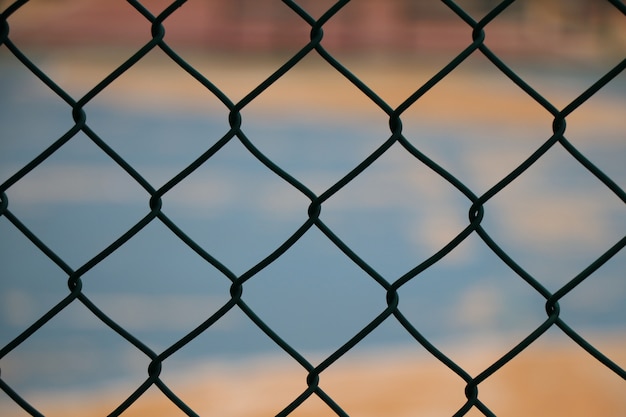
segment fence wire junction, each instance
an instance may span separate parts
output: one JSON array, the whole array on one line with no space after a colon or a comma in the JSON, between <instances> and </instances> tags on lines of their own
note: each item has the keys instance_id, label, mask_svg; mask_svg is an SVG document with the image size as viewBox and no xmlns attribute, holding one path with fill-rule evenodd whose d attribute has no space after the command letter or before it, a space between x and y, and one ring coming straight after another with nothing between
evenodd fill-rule
<instances>
[{"instance_id":1,"label":"fence wire junction","mask_svg":"<svg viewBox=\"0 0 626 417\"><path fill-rule=\"evenodd\" d=\"M11 39L11 15L28 6L29 0L21 0L11 4L2 11L0 22L0 44L66 104L75 124L70 129L0 185L0 220L7 221L67 275L68 295L0 350L0 362L72 303L81 303L100 321L149 358L148 377L111 412L111 416L121 415L151 387L155 386L189 417L198 415L160 377L162 368L169 358L213 326L231 310L239 309L270 339L307 372L302 392L280 411L279 416L289 415L312 396L318 396L336 415L347 416L341 404L323 389L323 373L383 323L388 320L396 320L416 342L464 381L466 402L460 405L454 416L464 416L474 408L486 416L495 416L494 412L479 398L479 386L553 327L558 328L592 357L625 381L626 371L584 338L561 317L560 301L621 251L626 244L626 236L607 246L605 252L555 292L550 292L542 282L519 265L482 226L485 204L522 175L553 147L560 146L622 202L626 202L626 192L574 146L566 137L567 118L626 69L626 57L594 82L581 94L562 108L558 108L520 76L488 47L489 25L517 0L502 1L478 21L452 0L442 0L451 13L468 27L468 45L416 91L409 91L405 100L394 108L324 47L324 26L349 4L348 0L338 1L316 19L295 1L283 0L282 5L310 28L309 42L240 100L235 102L214 83L186 61L167 43L166 20L184 6L187 1L175 1L156 16L137 0L126 0L151 26L151 38L121 65L94 86L83 97L73 97L36 65L32 59ZM552 132L527 158L483 194L478 194L424 153L403 132L403 114L473 54L480 54L553 118ZM341 179L318 195L264 154L245 132L246 108L265 91L309 55L318 55L347 80L389 118L389 134L376 149ZM545 299L545 320L504 355L476 375L471 375L426 338L402 312L399 289L450 254L470 236L478 236L486 246L524 282ZM419 164L431 170L452 186L467 199L468 216L465 228L432 256L398 277L386 276L372 267L341 239L322 219L323 203L330 201L393 146L401 148ZM89 126L86 106L121 76L155 49L159 49L223 104L229 130L187 166L157 189ZM191 250L220 272L230 283L230 299L192 331L161 352L155 352L142 341L107 315L83 290L83 276L128 242L151 222L160 222ZM163 202L171 191L218 153L231 141L238 141L273 174L302 194L310 201L304 222L264 259L239 276L194 240L165 213ZM385 298L386 308L373 320L346 341L341 347L315 365L270 327L245 301L246 284L285 253L311 229L317 229L348 259L380 286L380 296ZM149 194L149 210L142 219L85 263L74 268L31 230L9 204L13 187L61 148L76 138L81 131L112 161ZM23 410L33 416L45 416L36 404L29 402L0 375L0 388ZM626 14L626 5L618 0L607 0L617 13Z\"/></svg>"}]
</instances>

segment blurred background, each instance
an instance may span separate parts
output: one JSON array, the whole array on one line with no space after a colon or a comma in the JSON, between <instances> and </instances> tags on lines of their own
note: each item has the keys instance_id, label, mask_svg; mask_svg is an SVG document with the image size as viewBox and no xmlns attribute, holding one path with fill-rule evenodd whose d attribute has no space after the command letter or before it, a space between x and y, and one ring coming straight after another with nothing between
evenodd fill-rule
<instances>
[{"instance_id":1,"label":"blurred background","mask_svg":"<svg viewBox=\"0 0 626 417\"><path fill-rule=\"evenodd\" d=\"M528 0L512 4L496 20L489 24L489 46L494 49L503 48L508 53L533 59L562 56L583 60L622 51L624 46L623 14L608 1L580 0L558 0L550 1ZM324 26L324 48L364 54L425 52L439 54L458 50L459 44L468 44L467 25L447 6L441 2L363 0L347 5ZM167 41L176 45L215 51L257 53L270 53L301 48L308 39L310 28L297 14L283 3L269 0L256 1L240 0L225 2L210 0L201 2L188 2L166 20ZM11 18L11 37L19 41L44 46L62 47L84 45L90 46L106 44L119 46L146 42L148 22L126 2L54 0L50 1L31 1ZM455 3L477 22L500 2L492 0L466 0ZM333 5L332 1L303 0L297 3L313 17L317 19ZM156 17L171 3L163 0L151 0L140 3ZM4 1L5 6L12 2Z\"/></svg>"},{"instance_id":2,"label":"blurred background","mask_svg":"<svg viewBox=\"0 0 626 417\"><path fill-rule=\"evenodd\" d=\"M149 193L82 131L17 182L13 175L73 127L72 108L2 45L0 49L0 188L6 193L9 211L72 269L79 269L150 212ZM557 143L526 172L487 202L482 227L522 268L551 292L557 291L626 235L624 203ZM403 134L410 143L478 195L483 195L551 137L553 116L499 70L477 50L402 114ZM387 114L314 51L241 109L242 131L256 148L319 197L391 137ZM441 249L467 226L470 199L396 143L367 169L323 203L319 219L387 282L393 283ZM399 309L417 330L474 377L545 322L545 299L506 265L473 233L448 255L399 288ZM158 190L229 132L228 107L157 47L84 104L88 127ZM241 276L272 253L308 219L309 199L258 161L236 137L163 196L163 214L234 274ZM83 292L98 308L159 354L228 303L231 282L156 220L82 276ZM260 318L315 366L386 310L385 289L349 259L314 226L295 245L244 284L243 300ZM45 415L101 415L108 414L145 380L149 358L106 326L76 300L34 334L0 359L3 380ZM516 1L485 27L485 45L556 108L561 110L626 57L626 17L608 1L526 1ZM472 43L472 28L442 2L361 0L348 3L324 25L323 48L395 109ZM306 371L235 307L198 337L164 361L161 379L200 415L275 415L306 389ZM281 1L188 1L164 21L166 44L237 104L309 42L310 25ZM5 0L10 43L77 102L151 40L151 22L127 1L31 0L16 10ZM349 415L401 415L410 411L452 416L465 402L463 380L429 355L392 316L322 374L320 385ZM554 327L480 386L480 399L498 415L624 415L623 381ZM47 257L5 217L0 217L0 348L9 343L68 294L66 273ZM561 319L623 369L626 325L626 256L622 250L560 301ZM567 117L566 139L623 189L626 182L626 75L622 72ZM128 415L184 415L153 387L128 410ZM457 1L472 20L480 21L498 1ZM313 396L294 415L335 415L322 401ZM298 5L317 20L334 2L301 0ZM27 415L0 391L0 412L8 416ZM169 1L141 1L147 12L157 17Z\"/></svg>"}]
</instances>

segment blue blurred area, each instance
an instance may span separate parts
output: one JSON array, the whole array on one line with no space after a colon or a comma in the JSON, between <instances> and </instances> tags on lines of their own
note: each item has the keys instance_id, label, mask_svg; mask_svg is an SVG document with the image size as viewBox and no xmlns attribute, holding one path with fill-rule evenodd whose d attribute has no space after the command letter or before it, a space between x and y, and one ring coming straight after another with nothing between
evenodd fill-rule
<instances>
[{"instance_id":1,"label":"blue blurred area","mask_svg":"<svg viewBox=\"0 0 626 417\"><path fill-rule=\"evenodd\" d=\"M566 153L556 146L532 169L486 205L483 227L519 264L552 292L561 287L622 237L626 229L624 205ZM395 144L379 161L322 205L320 219L388 282L393 282L435 253L466 226L470 201ZM238 277L272 253L307 220L308 199L256 160L235 138L206 163L163 197L163 212L204 249ZM84 295L158 354L204 321L229 300L230 280L192 251L157 219L82 277ZM81 133L6 192L11 212L76 271L149 212L147 192ZM385 289L344 255L315 226L287 252L244 284L243 300L288 343L303 353L334 351L386 309ZM544 321L543 298L501 262L474 234L449 255L399 289L400 309L416 328L436 344L464 343L486 337L502 338L511 347ZM2 360L3 378L16 389L65 388L115 378L144 376L148 359L93 316L83 305L75 302ZM252 143L319 196L388 138L387 126L359 116L329 121L317 113L306 119L265 119L245 113L242 128ZM226 110L207 113L135 111L95 101L87 106L87 124L157 189L228 132ZM32 88L33 80L20 66L1 61L0 101L0 181L5 181L72 126L71 108L44 88ZM4 346L68 294L67 276L5 219L0 217L0 298L0 346ZM500 158L520 162L550 134L533 127L521 132L495 126L490 135L438 121L416 120L421 130L408 138L478 193ZM562 301L562 319L581 332L626 330L626 257L623 250ZM207 358L237 358L280 350L236 308L170 359L183 361ZM620 186L624 184L626 145L622 133L593 126L593 136L579 142ZM363 341L362 346L386 346L415 343L392 317ZM624 79L615 84L614 91L625 91ZM577 78L583 89L589 75ZM495 185L503 173L488 180Z\"/></svg>"}]
</instances>

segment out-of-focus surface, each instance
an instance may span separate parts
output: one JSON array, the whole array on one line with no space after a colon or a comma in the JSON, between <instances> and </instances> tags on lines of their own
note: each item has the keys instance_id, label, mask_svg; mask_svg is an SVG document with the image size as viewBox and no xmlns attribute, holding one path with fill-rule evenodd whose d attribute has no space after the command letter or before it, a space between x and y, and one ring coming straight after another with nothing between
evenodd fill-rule
<instances>
[{"instance_id":1,"label":"out-of-focus surface","mask_svg":"<svg viewBox=\"0 0 626 417\"><path fill-rule=\"evenodd\" d=\"M603 365L588 358L586 353L573 344L548 344L538 343L508 364L479 388L479 397L498 416L514 417L563 415L574 417L585 417L590 415L621 416L626 410L620 378L607 372ZM349 415L366 417L419 415L452 416L465 402L463 380L435 360L415 355L415 351L392 349L387 351L369 352L339 362L320 376L320 387L336 401ZM306 389L306 372L268 358L236 363L211 363L163 379L186 403L203 416L254 417L273 416ZM121 390L119 385L89 391L38 395L48 404L49 416L100 416L108 414L114 405L122 401L128 393ZM161 416L184 415L154 386L122 415L129 416ZM486 345L467 348L453 348L453 358L468 369L478 368L496 358L499 352ZM292 414L299 416L332 416L337 415L314 395ZM624 363L623 339L610 341L618 355L613 358ZM474 410L467 415L483 415Z\"/></svg>"},{"instance_id":2,"label":"out-of-focus surface","mask_svg":"<svg viewBox=\"0 0 626 417\"><path fill-rule=\"evenodd\" d=\"M624 204L557 144L523 175L485 204L484 229L529 273L554 293L626 234ZM480 195L488 190L550 137L553 117L477 52L402 114L403 133L412 144ZM389 138L388 116L313 52L242 110L242 131L262 152L319 196ZM399 308L423 335L475 377L545 321L545 299L508 268L474 234L441 261L399 289ZM439 250L467 225L468 199L396 144L367 170L323 204L320 217L349 247L391 282ZM158 189L228 132L228 109L156 48L86 104L87 125ZM242 274L274 250L306 220L309 200L256 161L235 139L163 197L163 212L235 274ZM156 221L83 276L83 293L113 319L159 353L227 303L230 283ZM80 267L148 213L149 194L81 133L7 191L10 211L74 269ZM315 228L284 255L245 284L243 300L283 338L314 364L341 346L386 307L384 290L342 254ZM145 380L148 359L75 302L1 360L2 378L47 416L106 415ZM624 17L607 2L526 2L517 2L486 28L486 45L559 110L564 107L626 56ZM423 10L409 2L354 1L324 26L323 46L392 107L397 106L471 43L471 28L438 1ZM201 415L239 416L274 415L306 389L306 372L267 338L236 307L197 339L164 362L162 380ZM309 27L293 12L276 2L212 2L188 2L165 21L166 43L237 103L307 42ZM126 2L68 1L31 1L9 17L9 39L77 101L150 39L150 24ZM320 375L320 386L352 416L452 415L464 402L464 382L432 358L392 317ZM499 416L624 416L624 381L554 328L479 386L479 398ZM27 71L3 46L0 50L1 126L0 183L6 180L74 125L70 107ZM4 346L67 294L67 277L4 218L0 218L1 293L0 346ZM621 367L625 366L626 260L622 251L560 301L562 319ZM626 80L623 72L568 117L565 136L620 187L625 185ZM183 415L153 387L123 415ZM313 396L292 415L334 415L322 401ZM490 2L460 2L477 21L487 12ZM23 415L4 393L0 393L0 415ZM331 2L301 2L316 18ZM145 3L155 16L168 5L162 1Z\"/></svg>"}]
</instances>

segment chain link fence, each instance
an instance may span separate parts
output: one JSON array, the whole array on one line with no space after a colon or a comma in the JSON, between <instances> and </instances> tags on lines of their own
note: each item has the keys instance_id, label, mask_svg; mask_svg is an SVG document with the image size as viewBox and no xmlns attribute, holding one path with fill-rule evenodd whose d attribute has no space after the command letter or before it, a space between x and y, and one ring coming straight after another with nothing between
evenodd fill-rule
<instances>
[{"instance_id":1,"label":"chain link fence","mask_svg":"<svg viewBox=\"0 0 626 417\"><path fill-rule=\"evenodd\" d=\"M530 273L513 259L483 225L489 213L485 206L555 147L561 147L610 193L625 203L626 192L567 139L567 119L625 70L626 59L622 59L586 88L581 94L562 107L555 105L516 72L489 47L490 26L517 1L486 2L493 6L484 16L472 16L453 0L442 0L449 15L466 25L467 46L426 82L414 91L407 89L405 99L397 106L392 106L375 90L358 77L326 47L324 27L338 18L350 2L346 0L334 3L316 19L297 2L285 0L280 4L282 12L299 18L301 27L310 32L309 41L239 101L234 101L214 82L181 57L168 43L167 20L186 7L186 1L174 1L156 16L139 1L127 0L139 16L150 24L152 37L134 53L81 97L74 97L62 88L31 59L13 39L12 16L30 5L27 0L11 2L2 12L0 22L0 46L23 64L23 71L30 71L65 105L73 120L73 126L0 185L0 220L22 234L67 276L67 295L0 349L0 364L5 368L7 357L69 306L80 303L95 317L149 359L148 377L109 414L121 415L154 385L187 416L198 416L161 377L162 367L182 349L219 322L231 311L239 310L307 373L301 392L278 413L282 416L293 414L309 397L319 397L336 416L348 415L332 394L324 389L324 373L382 324L391 321L398 323L414 341L454 373L465 385L465 401L453 415L462 416L477 410L485 416L496 415L479 394L479 387L550 330L557 328L588 353L589 361L598 361L622 380L626 379L626 371L586 339L563 318L560 302L584 282L592 280L598 270L622 251L626 243L626 237L606 243L603 253L555 291L549 291L540 278ZM424 152L403 129L404 114L470 57L481 54L553 120L552 131L544 133L546 138L524 161L498 180L486 192L478 193ZM388 119L388 133L373 151L344 176L320 193L315 192L266 155L246 131L246 110L255 100L308 56L320 57L363 94ZM545 319L501 357L494 358L489 366L472 375L443 352L404 314L400 290L410 282L416 282L428 270L451 254L469 237L477 237L523 282L545 300ZM343 240L337 232L324 221L323 208L392 148L401 149L419 166L426 167L454 188L466 203L467 219L463 228L434 254L399 276L390 276L374 268ZM194 161L157 188L90 126L87 106L126 72L139 63L153 50L161 50L174 63L197 81L197 88L206 90L221 102L228 127L223 136L197 156ZM221 278L230 285L230 298L194 329L162 351L154 351L142 340L106 314L84 289L82 280L88 272L108 258L150 224L156 222L162 224L191 251L220 272ZM304 196L309 203L302 223L263 259L241 274L236 273L201 244L193 240L186 229L168 217L164 205L170 193L198 169L216 157L231 142L238 142L272 174ZM86 262L74 267L22 221L20 212L13 210L11 200L14 187L67 144L77 140L80 134L84 135L148 194L148 209L142 218ZM335 248L375 282L386 307L355 334L347 336L343 345L317 363L295 348L264 320L246 301L246 288L261 272L280 258L313 229L321 232ZM0 389L29 415L40 416L46 414L16 390L4 374L0 374ZM618 0L602 2L625 23L626 5ZM25 141L29 138L6 138L1 139Z\"/></svg>"}]
</instances>

